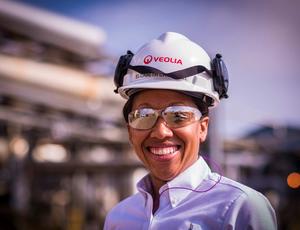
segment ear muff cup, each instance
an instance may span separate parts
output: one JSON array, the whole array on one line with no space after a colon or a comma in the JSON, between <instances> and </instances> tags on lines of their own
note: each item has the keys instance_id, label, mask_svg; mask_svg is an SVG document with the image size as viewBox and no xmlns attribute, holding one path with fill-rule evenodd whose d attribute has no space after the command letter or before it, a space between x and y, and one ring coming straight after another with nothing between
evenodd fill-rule
<instances>
[{"instance_id":1,"label":"ear muff cup","mask_svg":"<svg viewBox=\"0 0 300 230\"><path fill-rule=\"evenodd\" d=\"M113 91L116 93L118 92L118 88L122 86L124 76L126 75L127 71L134 54L129 50L128 50L126 54L121 56L119 59L115 72L114 77L114 83L116 87L117 88Z\"/></svg>"},{"instance_id":2,"label":"ear muff cup","mask_svg":"<svg viewBox=\"0 0 300 230\"><path fill-rule=\"evenodd\" d=\"M227 69L225 64L223 60L222 61L222 57L220 54L216 54L215 58L212 60L211 64L213 80L214 89L218 92L220 100L222 98L228 98L228 94L227 94L229 82Z\"/></svg>"}]
</instances>

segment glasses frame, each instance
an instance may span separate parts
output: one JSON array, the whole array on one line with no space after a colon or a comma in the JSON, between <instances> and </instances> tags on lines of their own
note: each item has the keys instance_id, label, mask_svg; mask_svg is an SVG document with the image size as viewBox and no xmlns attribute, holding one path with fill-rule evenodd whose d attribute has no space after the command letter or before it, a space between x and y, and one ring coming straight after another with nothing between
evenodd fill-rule
<instances>
[{"instance_id":1,"label":"glasses frame","mask_svg":"<svg viewBox=\"0 0 300 230\"><path fill-rule=\"evenodd\" d=\"M160 116L164 120L165 124L170 128L178 128L186 126L196 121L198 121L202 118L202 114L198 108L184 105L172 105L162 109L154 109L150 107L145 107L141 108L131 111L128 115L128 123L131 128L138 130L148 130L153 128L156 124ZM181 112L179 111L189 112L193 112L194 116L195 115L193 120L188 122L187 124L175 126L169 124L167 119L166 118L163 113L166 112L171 109L175 109L175 112ZM150 128L137 128L136 125L135 127L131 121L134 114L139 113L143 110L145 110L148 109L154 112L153 114L155 115L155 120Z\"/></svg>"}]
</instances>

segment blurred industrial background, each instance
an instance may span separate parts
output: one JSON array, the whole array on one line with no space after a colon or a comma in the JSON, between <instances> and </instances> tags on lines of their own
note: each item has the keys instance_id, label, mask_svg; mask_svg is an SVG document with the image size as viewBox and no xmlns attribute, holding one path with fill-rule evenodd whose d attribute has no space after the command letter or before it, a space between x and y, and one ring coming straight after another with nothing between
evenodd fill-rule
<instances>
[{"instance_id":1,"label":"blurred industrial background","mask_svg":"<svg viewBox=\"0 0 300 230\"><path fill-rule=\"evenodd\" d=\"M121 111L124 100L113 93L113 71L119 56L131 48L135 52L140 45L166 31L181 32L208 49L212 54L221 51L229 68L230 76L230 98L211 114L212 118L209 138L202 153L220 165L224 175L255 188L267 196L277 213L279 229L300 229L300 113L299 98L300 68L298 63L299 43L300 4L297 0L247 1L195 1L123 1L119 0L109 1L58 1L42 0L10 1L0 0L0 230L60 230L101 229L106 213L120 200L135 192L135 182L146 173L129 146L126 128L121 116Z\"/></svg>"}]
</instances>

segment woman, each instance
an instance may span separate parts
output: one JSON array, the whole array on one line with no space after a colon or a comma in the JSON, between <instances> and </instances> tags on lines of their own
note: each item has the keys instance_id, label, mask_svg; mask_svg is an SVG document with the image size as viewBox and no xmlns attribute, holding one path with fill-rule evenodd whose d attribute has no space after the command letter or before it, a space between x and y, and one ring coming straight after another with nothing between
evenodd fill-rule
<instances>
[{"instance_id":1,"label":"woman","mask_svg":"<svg viewBox=\"0 0 300 230\"><path fill-rule=\"evenodd\" d=\"M209 108L215 107L221 98L227 98L228 81L226 68L222 60L221 55L217 55L212 61L203 49L181 34L168 32L146 44L134 55L130 51L120 58L115 75L116 92L128 100L123 109L124 118L128 124L128 132L130 141L137 155L150 173L137 183L138 193L120 202L107 216L104 229L276 229L276 220L274 211L265 197L260 193L248 187L212 172L201 155L201 146L207 135L209 120Z\"/></svg>"}]
</instances>

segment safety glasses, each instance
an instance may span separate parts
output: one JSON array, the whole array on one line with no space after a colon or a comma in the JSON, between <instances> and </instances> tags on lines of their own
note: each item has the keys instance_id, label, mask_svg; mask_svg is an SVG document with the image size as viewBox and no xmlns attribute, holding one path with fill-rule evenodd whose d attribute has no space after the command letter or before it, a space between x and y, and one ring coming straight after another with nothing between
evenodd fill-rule
<instances>
[{"instance_id":1,"label":"safety glasses","mask_svg":"<svg viewBox=\"0 0 300 230\"><path fill-rule=\"evenodd\" d=\"M185 126L191 124L191 123L200 119L202 115L200 111L196 108L188 106L182 106L170 106L166 108L161 110L157 110L150 108L141 108L133 111L129 113L128 117L128 121L130 126L135 129L141 130L145 130L153 128L156 123L158 118L161 116L164 120L169 128L177 128Z\"/></svg>"}]
</instances>

